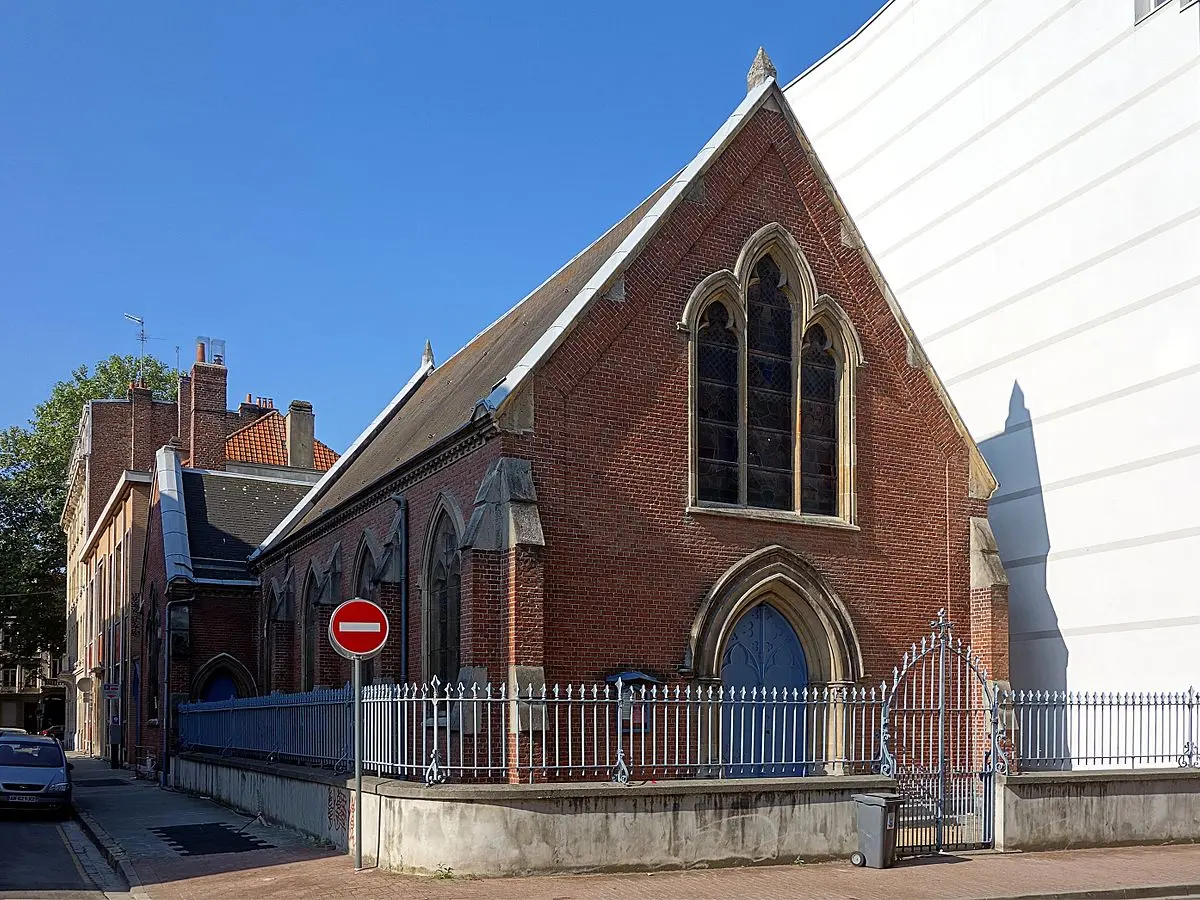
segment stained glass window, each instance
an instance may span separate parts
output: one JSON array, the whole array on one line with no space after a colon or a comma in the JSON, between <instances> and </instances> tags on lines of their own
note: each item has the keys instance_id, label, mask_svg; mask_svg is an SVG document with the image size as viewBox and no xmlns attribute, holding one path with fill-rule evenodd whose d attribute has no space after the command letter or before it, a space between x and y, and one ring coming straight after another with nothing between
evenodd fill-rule
<instances>
[{"instance_id":1,"label":"stained glass window","mask_svg":"<svg viewBox=\"0 0 1200 900\"><path fill-rule=\"evenodd\" d=\"M838 416L839 374L836 360L830 350L830 342L824 328L814 324L805 334L801 354L801 512L833 516L838 514Z\"/></svg>"},{"instance_id":2,"label":"stained glass window","mask_svg":"<svg viewBox=\"0 0 1200 900\"><path fill-rule=\"evenodd\" d=\"M705 309L698 329L697 378L698 496L700 500L730 503L737 503L739 498L739 438L738 339L726 305L715 301Z\"/></svg>"},{"instance_id":3,"label":"stained glass window","mask_svg":"<svg viewBox=\"0 0 1200 900\"><path fill-rule=\"evenodd\" d=\"M747 506L776 509L794 509L793 472L793 414L792 305L780 285L781 273L777 264L768 255L756 265L747 296L748 314L747 358L748 372L746 420L747 434Z\"/></svg>"},{"instance_id":4,"label":"stained glass window","mask_svg":"<svg viewBox=\"0 0 1200 900\"><path fill-rule=\"evenodd\" d=\"M430 600L428 609L429 659L429 676L438 678L442 684L452 684L458 680L460 649L460 611L461 595L460 560L457 535L449 515L442 514L434 530L429 578Z\"/></svg>"}]
</instances>

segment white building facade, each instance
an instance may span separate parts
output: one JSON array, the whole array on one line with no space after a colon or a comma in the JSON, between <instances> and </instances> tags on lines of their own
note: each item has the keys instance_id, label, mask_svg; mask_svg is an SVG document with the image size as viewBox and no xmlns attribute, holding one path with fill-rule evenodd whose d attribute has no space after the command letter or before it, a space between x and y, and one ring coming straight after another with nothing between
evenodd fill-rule
<instances>
[{"instance_id":1,"label":"white building facade","mask_svg":"<svg viewBox=\"0 0 1200 900\"><path fill-rule=\"evenodd\" d=\"M1200 680L1200 587L1193 572L1200 557L1200 0L892 0L848 41L789 85L786 95L1000 483L989 512L1010 580L1010 642L1013 686L1080 690L1181 689Z\"/></svg>"}]
</instances>

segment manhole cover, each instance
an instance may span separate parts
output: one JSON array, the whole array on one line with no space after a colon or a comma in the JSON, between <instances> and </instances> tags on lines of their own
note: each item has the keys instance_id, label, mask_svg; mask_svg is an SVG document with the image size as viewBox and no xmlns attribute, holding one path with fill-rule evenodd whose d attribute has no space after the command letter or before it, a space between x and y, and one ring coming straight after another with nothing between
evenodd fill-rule
<instances>
[{"instance_id":1,"label":"manhole cover","mask_svg":"<svg viewBox=\"0 0 1200 900\"><path fill-rule=\"evenodd\" d=\"M225 853L234 853L274 847L250 835L239 833L231 826L221 823L204 823L156 828L149 830L160 837L178 853L185 856L194 856Z\"/></svg>"},{"instance_id":2,"label":"manhole cover","mask_svg":"<svg viewBox=\"0 0 1200 900\"><path fill-rule=\"evenodd\" d=\"M111 778L98 778L96 779L90 779L78 780L73 783L77 786L90 787L99 787L122 786L129 782L121 779Z\"/></svg>"}]
</instances>

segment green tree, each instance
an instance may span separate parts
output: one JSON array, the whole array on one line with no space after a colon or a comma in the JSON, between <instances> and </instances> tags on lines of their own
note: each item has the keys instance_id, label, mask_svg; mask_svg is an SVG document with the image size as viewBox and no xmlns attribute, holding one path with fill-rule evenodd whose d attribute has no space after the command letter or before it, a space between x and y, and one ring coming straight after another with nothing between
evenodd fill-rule
<instances>
[{"instance_id":1,"label":"green tree","mask_svg":"<svg viewBox=\"0 0 1200 900\"><path fill-rule=\"evenodd\" d=\"M123 398L141 370L141 381L160 399L175 399L178 381L175 370L156 359L114 355L96 364L92 373L83 365L52 387L48 399L37 406L27 426L11 426L0 433L0 662L31 658L42 649L58 654L64 650L66 540L59 523L66 497L67 476L82 410L88 400Z\"/></svg>"}]
</instances>

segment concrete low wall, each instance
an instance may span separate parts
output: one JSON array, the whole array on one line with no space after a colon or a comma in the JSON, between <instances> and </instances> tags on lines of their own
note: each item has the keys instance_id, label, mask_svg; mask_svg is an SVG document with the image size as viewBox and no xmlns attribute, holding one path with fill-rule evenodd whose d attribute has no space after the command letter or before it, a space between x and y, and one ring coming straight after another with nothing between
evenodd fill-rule
<instances>
[{"instance_id":1,"label":"concrete low wall","mask_svg":"<svg viewBox=\"0 0 1200 900\"><path fill-rule=\"evenodd\" d=\"M997 776L996 849L1025 851L1178 842L1200 842L1200 769L1079 771Z\"/></svg>"},{"instance_id":2,"label":"concrete low wall","mask_svg":"<svg viewBox=\"0 0 1200 900\"><path fill-rule=\"evenodd\" d=\"M693 780L622 786L601 783L538 785L443 785L430 788L412 783L364 777L364 859L390 870L432 873L445 866L462 875L509 875L539 873L669 869L740 864L781 863L846 856L858 846L852 793L895 789L895 782L878 776L823 777L726 781ZM352 780L297 767L187 753L173 762L177 787L209 796L349 849L353 829Z\"/></svg>"}]
</instances>

